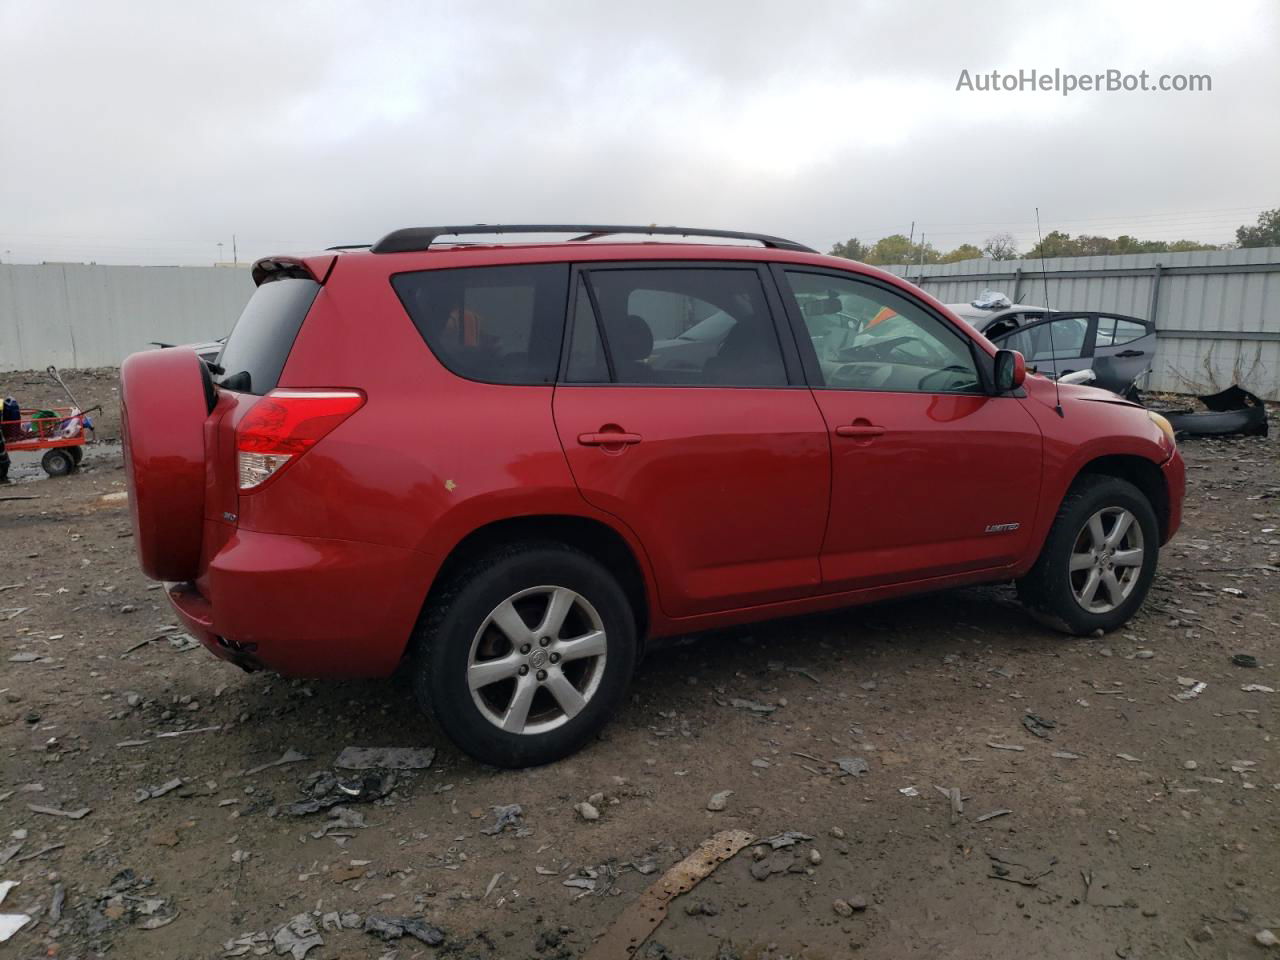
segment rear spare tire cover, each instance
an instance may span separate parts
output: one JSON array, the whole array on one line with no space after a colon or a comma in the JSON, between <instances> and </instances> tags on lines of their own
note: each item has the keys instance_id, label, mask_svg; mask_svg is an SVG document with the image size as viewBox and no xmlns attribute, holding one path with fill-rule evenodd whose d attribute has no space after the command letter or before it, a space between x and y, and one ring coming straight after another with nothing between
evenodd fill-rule
<instances>
[{"instance_id":1,"label":"rear spare tire cover","mask_svg":"<svg viewBox=\"0 0 1280 960\"><path fill-rule=\"evenodd\" d=\"M211 408L207 368L191 348L172 348L136 353L127 358L121 368L121 400L122 432L127 488L140 564L145 575L157 580L182 581L194 578L198 570L202 539L205 475L204 425Z\"/></svg>"}]
</instances>

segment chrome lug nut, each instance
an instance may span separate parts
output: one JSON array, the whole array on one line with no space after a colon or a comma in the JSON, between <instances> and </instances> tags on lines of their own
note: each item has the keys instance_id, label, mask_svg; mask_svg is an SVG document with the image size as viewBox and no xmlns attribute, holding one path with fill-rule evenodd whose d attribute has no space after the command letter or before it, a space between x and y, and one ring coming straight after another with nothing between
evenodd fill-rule
<instances>
[{"instance_id":1,"label":"chrome lug nut","mask_svg":"<svg viewBox=\"0 0 1280 960\"><path fill-rule=\"evenodd\" d=\"M521 665L518 669L518 673L521 677L527 675L529 671L529 667L526 665Z\"/></svg>"},{"instance_id":2,"label":"chrome lug nut","mask_svg":"<svg viewBox=\"0 0 1280 960\"><path fill-rule=\"evenodd\" d=\"M545 681L548 673L544 670L538 670L535 678L539 681Z\"/></svg>"}]
</instances>

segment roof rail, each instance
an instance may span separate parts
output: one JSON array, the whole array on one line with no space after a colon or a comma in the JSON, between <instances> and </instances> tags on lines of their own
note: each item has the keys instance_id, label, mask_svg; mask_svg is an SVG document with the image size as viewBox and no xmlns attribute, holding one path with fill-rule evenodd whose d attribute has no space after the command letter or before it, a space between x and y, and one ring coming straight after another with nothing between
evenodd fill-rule
<instances>
[{"instance_id":1,"label":"roof rail","mask_svg":"<svg viewBox=\"0 0 1280 960\"><path fill-rule=\"evenodd\" d=\"M570 238L570 242L580 242L618 234L635 234L657 236L702 237L757 241L767 248L813 253L812 249L796 242L764 234L688 227L645 225L521 224L476 224L472 225L412 227L396 230L384 236L370 247L372 253L395 253L426 250L440 237L470 235L558 233L577 234Z\"/></svg>"}]
</instances>

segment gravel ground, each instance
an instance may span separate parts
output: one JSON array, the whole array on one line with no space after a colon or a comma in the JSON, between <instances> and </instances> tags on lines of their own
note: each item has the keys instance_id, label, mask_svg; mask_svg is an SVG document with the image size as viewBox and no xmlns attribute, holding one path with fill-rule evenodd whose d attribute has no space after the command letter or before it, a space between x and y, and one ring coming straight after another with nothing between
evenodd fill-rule
<instances>
[{"instance_id":1,"label":"gravel ground","mask_svg":"<svg viewBox=\"0 0 1280 960\"><path fill-rule=\"evenodd\" d=\"M1077 641L1048 633L1023 614L1008 587L980 588L683 639L650 653L617 720L582 754L543 769L506 773L473 763L424 727L402 683L294 681L243 673L185 645L158 590L136 570L117 444L103 443L77 475L52 481L16 465L22 481L0 489L0 886L16 880L0 910L34 918L0 952L15 957L219 958L225 956L578 958L660 874L718 830L806 834L790 847L748 846L682 897L636 955L644 958L1033 957L1249 957L1267 954L1255 939L1264 928L1280 932L1280 757L1276 745L1280 599L1271 587L1280 568L1280 443L1250 439L1184 444L1191 482L1184 530L1166 550L1147 606L1124 632ZM335 769L347 745L436 748L430 768L389 774ZM86 403L105 402L99 436L114 438L119 427L110 372L87 372L68 379ZM333 776L356 780L356 801L301 816L292 803L335 800ZM0 390L47 402L35 373L0 377ZM1234 665L1233 654L1256 656L1258 668ZM424 918L405 928L375 918Z\"/></svg>"}]
</instances>

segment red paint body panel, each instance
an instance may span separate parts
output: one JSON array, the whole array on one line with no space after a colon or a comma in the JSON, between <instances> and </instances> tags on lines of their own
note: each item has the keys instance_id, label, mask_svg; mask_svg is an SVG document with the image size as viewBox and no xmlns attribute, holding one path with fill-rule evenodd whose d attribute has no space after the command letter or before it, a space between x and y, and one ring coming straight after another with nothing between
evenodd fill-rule
<instances>
[{"instance_id":1,"label":"red paint body panel","mask_svg":"<svg viewBox=\"0 0 1280 960\"><path fill-rule=\"evenodd\" d=\"M1175 450L1173 456L1163 464L1162 470L1169 495L1169 511L1166 521L1163 543L1168 543L1178 531L1181 526L1186 487L1186 470L1184 461L1180 453Z\"/></svg>"},{"instance_id":2,"label":"red paint body panel","mask_svg":"<svg viewBox=\"0 0 1280 960\"><path fill-rule=\"evenodd\" d=\"M127 358L121 368L121 414L126 480L140 565L148 576L157 579L186 579L196 574L201 553L200 524L205 498L205 456L203 422L207 413L199 359L191 349L176 348L135 354Z\"/></svg>"},{"instance_id":3,"label":"red paint body panel","mask_svg":"<svg viewBox=\"0 0 1280 960\"><path fill-rule=\"evenodd\" d=\"M506 386L465 381L434 357L396 296L389 278L400 272L465 266L598 261L685 260L804 264L875 277L947 317L988 356L996 349L925 293L891 275L847 260L779 250L695 244L562 244L444 248L401 254L342 253L292 259L323 284L287 357L280 389L359 389L366 403L261 489L242 493L237 488L236 427L259 398L218 389L213 412L192 411L190 396L155 417L139 417L135 398L188 389L177 369L152 376L150 359L131 358L122 371L131 497L136 515L153 518L169 504L197 504L195 517L165 541L151 524L138 540L145 571L178 571L190 583L169 592L182 623L218 656L298 675L384 675L395 669L440 567L465 537L491 524L522 517L571 517L605 526L625 542L640 570L650 636L705 629L1019 575L1033 565L1063 495L1079 472L1100 456L1136 456L1160 467L1170 499L1165 533L1177 531L1186 479L1182 461L1144 411L1092 388L1061 387L1064 418L1056 415L1053 384L1031 375L1020 394L999 397L809 389L636 386ZM617 431L640 437L624 445L579 442L579 436ZM1017 523L1017 529L987 534L986 526Z\"/></svg>"},{"instance_id":4,"label":"red paint body panel","mask_svg":"<svg viewBox=\"0 0 1280 960\"><path fill-rule=\"evenodd\" d=\"M1041 481L1041 430L1019 398L845 390L815 390L815 396L832 431L832 493L829 528L821 555L824 589L845 590L1009 566L1025 553L1036 517ZM840 436L837 430L842 424L884 429L877 435ZM1018 524L1011 532L989 533L986 527L995 524Z\"/></svg>"},{"instance_id":5,"label":"red paint body panel","mask_svg":"<svg viewBox=\"0 0 1280 960\"><path fill-rule=\"evenodd\" d=\"M827 521L830 468L826 428L808 389L751 389L561 385L555 392L555 416L566 455L584 499L624 523L644 545L657 574L658 601L664 614L679 617L815 594L821 585L818 555ZM625 445L582 445L577 438L600 432L627 432L641 439Z\"/></svg>"}]
</instances>

